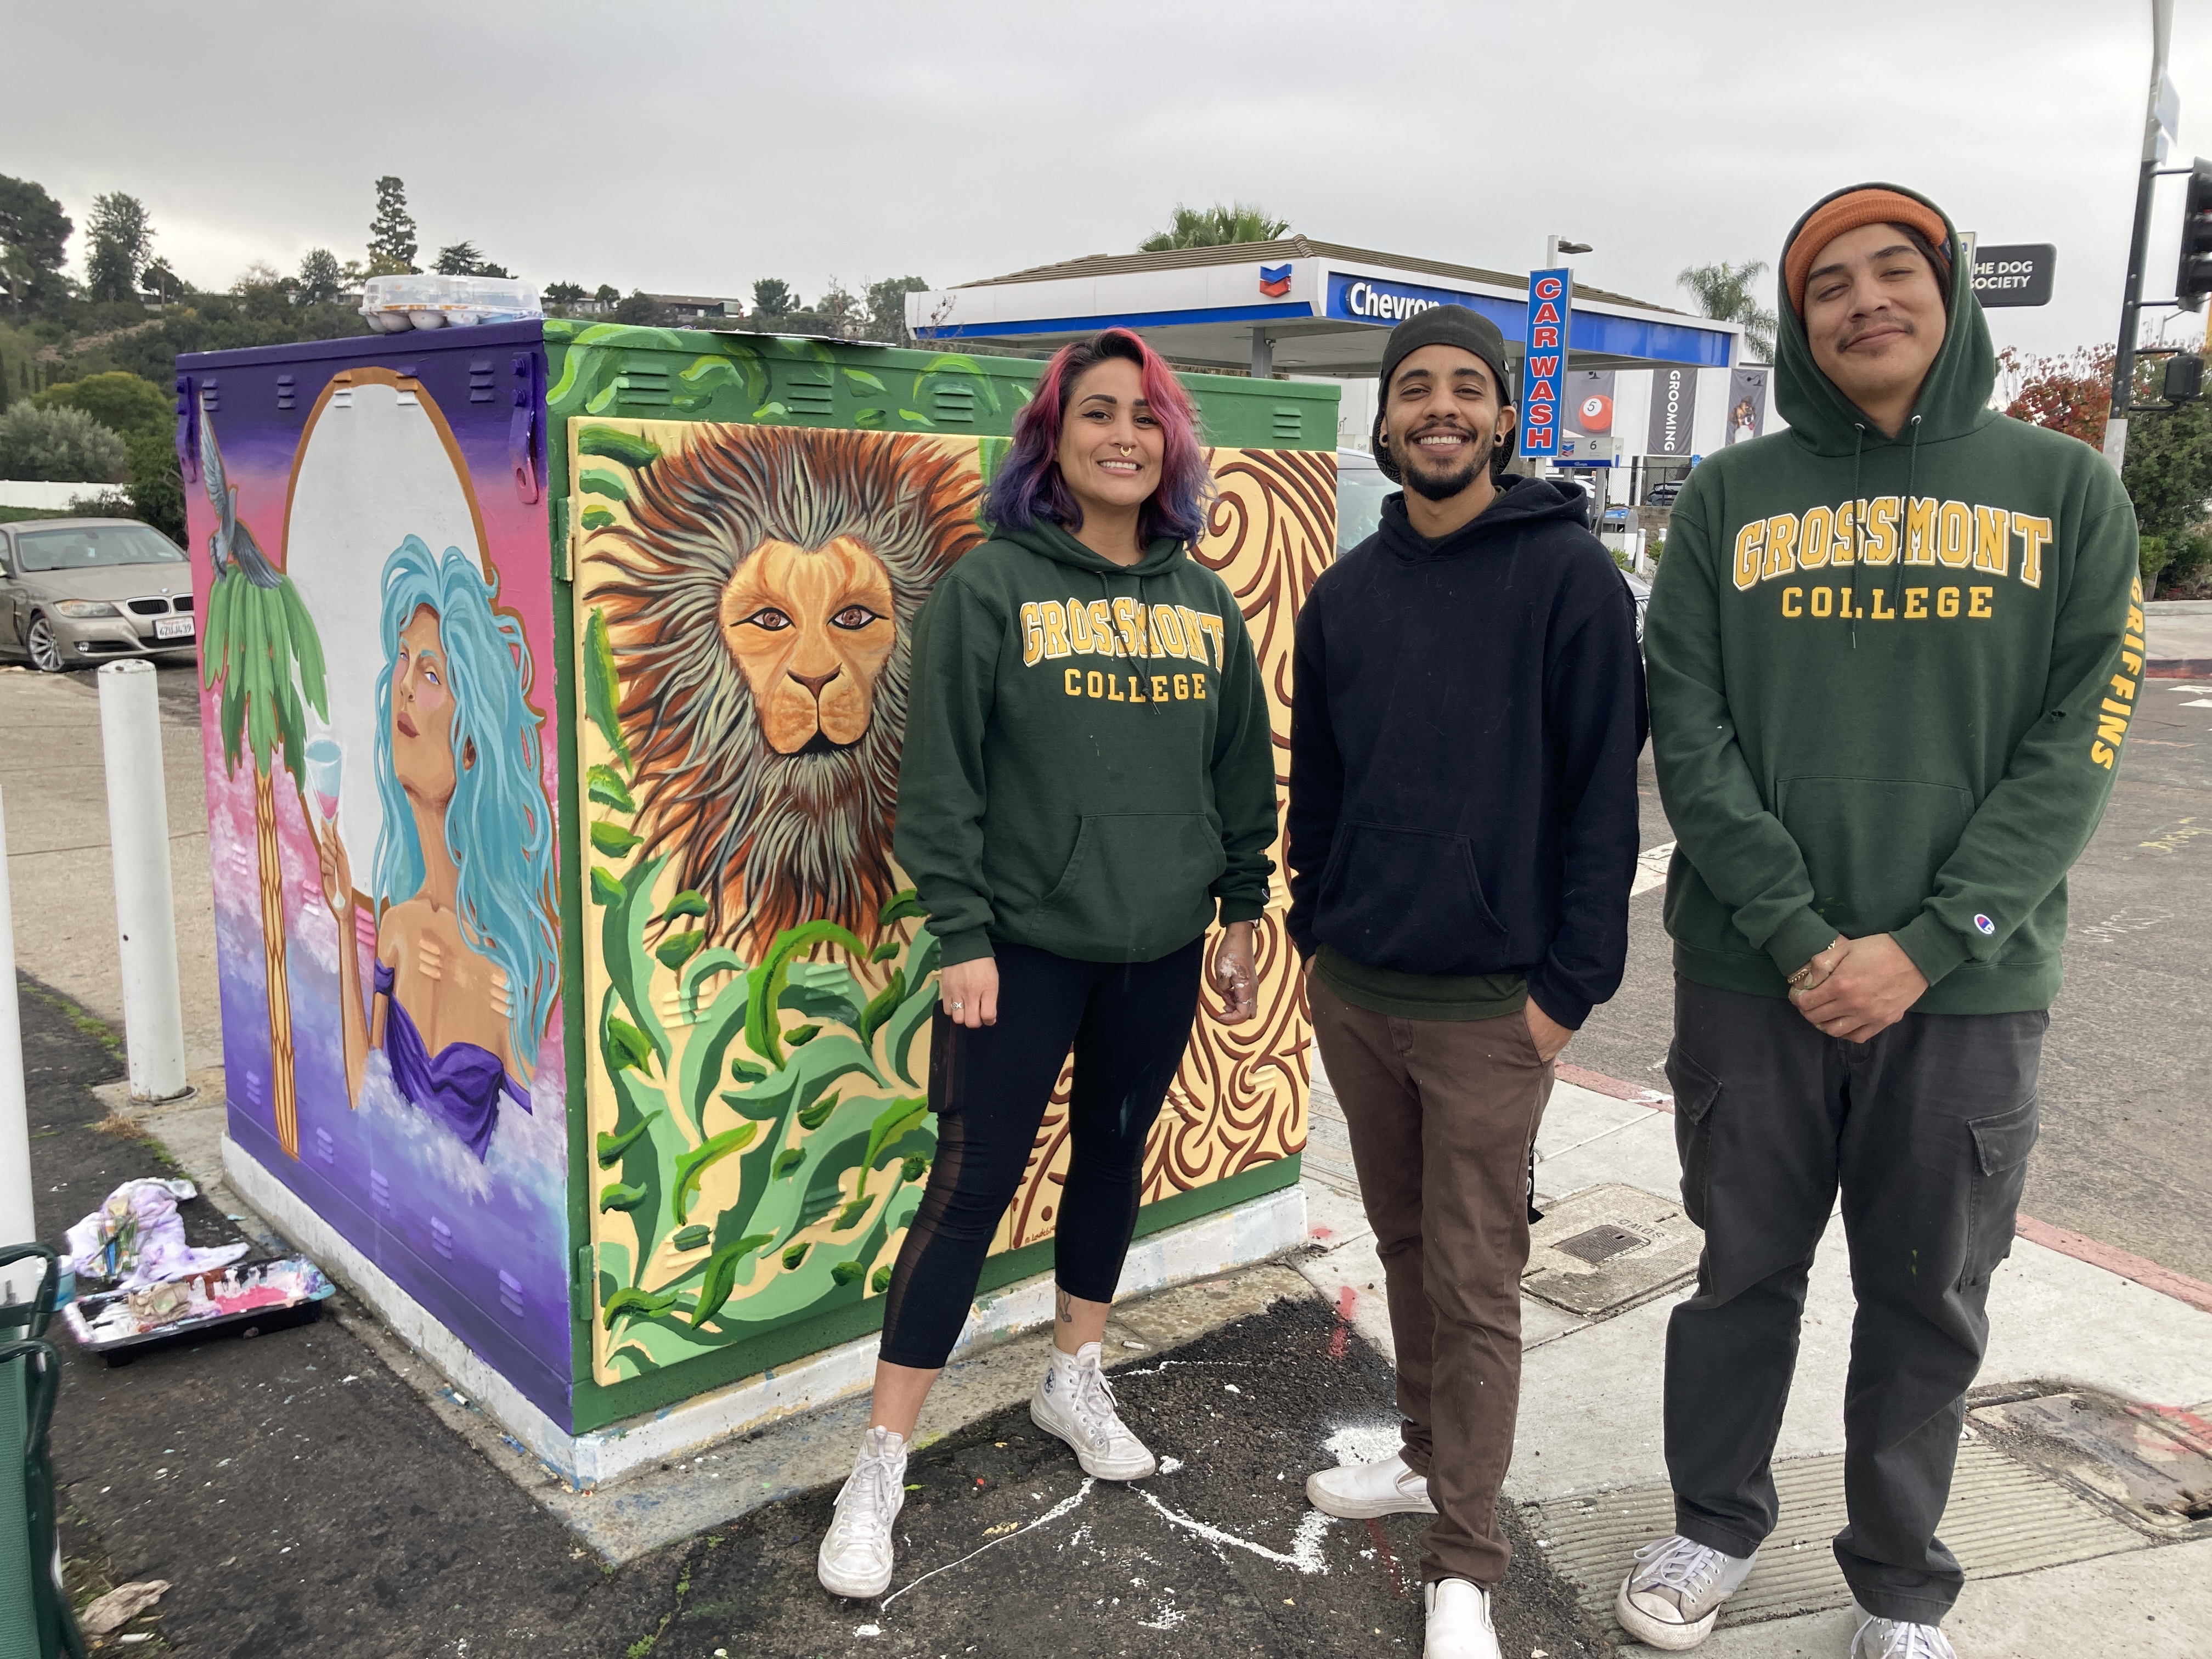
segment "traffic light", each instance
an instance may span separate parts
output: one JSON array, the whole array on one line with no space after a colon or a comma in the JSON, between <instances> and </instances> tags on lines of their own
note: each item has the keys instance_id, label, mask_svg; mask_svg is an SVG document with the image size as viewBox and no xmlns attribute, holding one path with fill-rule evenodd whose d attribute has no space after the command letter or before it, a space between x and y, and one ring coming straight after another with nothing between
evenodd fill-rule
<instances>
[{"instance_id":1,"label":"traffic light","mask_svg":"<svg viewBox=\"0 0 2212 1659\"><path fill-rule=\"evenodd\" d=\"M2203 395L2204 363L2202 356L2188 353L2179 353L2167 360L2163 373L2161 389L2163 397L2168 404L2180 404L2195 400Z\"/></svg>"},{"instance_id":2,"label":"traffic light","mask_svg":"<svg viewBox=\"0 0 2212 1659\"><path fill-rule=\"evenodd\" d=\"M2202 307L2208 294L2212 294L2212 161L2197 158L2187 178L2185 207L2181 234L2179 264L2176 283L2177 301L2182 308L2195 311Z\"/></svg>"}]
</instances>

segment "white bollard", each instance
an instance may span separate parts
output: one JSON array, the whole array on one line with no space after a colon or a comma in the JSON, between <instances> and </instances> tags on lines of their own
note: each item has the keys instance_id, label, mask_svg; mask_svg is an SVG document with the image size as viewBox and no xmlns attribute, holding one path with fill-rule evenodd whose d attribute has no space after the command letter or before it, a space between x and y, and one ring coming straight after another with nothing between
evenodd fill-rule
<instances>
[{"instance_id":1,"label":"white bollard","mask_svg":"<svg viewBox=\"0 0 2212 1659\"><path fill-rule=\"evenodd\" d=\"M26 1243L37 1239L30 1162L27 1097L14 953L3 806L0 808L0 1244ZM0 1270L0 1301L27 1302L38 1288L38 1263L27 1261Z\"/></svg>"},{"instance_id":2,"label":"white bollard","mask_svg":"<svg viewBox=\"0 0 2212 1659\"><path fill-rule=\"evenodd\" d=\"M155 671L144 660L106 664L99 672L101 723L120 954L129 1084L133 1099L155 1102L179 1097L186 1087L169 841Z\"/></svg>"}]
</instances>

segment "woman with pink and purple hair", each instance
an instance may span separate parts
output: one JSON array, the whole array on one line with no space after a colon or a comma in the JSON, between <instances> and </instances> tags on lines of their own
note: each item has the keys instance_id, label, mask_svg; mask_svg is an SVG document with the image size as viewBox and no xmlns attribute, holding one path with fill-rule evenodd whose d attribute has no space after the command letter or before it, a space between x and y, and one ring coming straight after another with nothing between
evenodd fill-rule
<instances>
[{"instance_id":1,"label":"woman with pink and purple hair","mask_svg":"<svg viewBox=\"0 0 2212 1659\"><path fill-rule=\"evenodd\" d=\"M988 1248L1023 1177L1056 1079L1073 1050L1069 1166L1056 1200L1054 1348L1030 1404L1035 1422L1068 1444L1091 1476L1126 1481L1152 1474L1155 1458L1121 1420L1100 1364L1100 1340L1137 1217L1146 1138L1181 1062L1197 1008L1206 932L1222 923L1212 975L1229 1020L1255 1012L1253 932L1268 897L1277 806L1265 694L1237 604L1217 574L1193 560L1212 487L1188 394L1136 335L1115 329L1055 355L1021 414L985 505L994 538L954 565L917 616L894 851L915 885L944 962L930 1065L939 1152L890 1279L870 1426L817 1559L821 1582L838 1595L873 1597L889 1584L906 1455L920 1410L964 1323Z\"/></svg>"}]
</instances>

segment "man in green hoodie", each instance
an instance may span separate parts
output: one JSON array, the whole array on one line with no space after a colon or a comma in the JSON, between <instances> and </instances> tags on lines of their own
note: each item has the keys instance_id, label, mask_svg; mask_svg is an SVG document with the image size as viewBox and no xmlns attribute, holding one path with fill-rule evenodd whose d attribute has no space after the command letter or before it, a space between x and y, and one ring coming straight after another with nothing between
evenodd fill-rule
<instances>
[{"instance_id":1,"label":"man in green hoodie","mask_svg":"<svg viewBox=\"0 0 2212 1659\"><path fill-rule=\"evenodd\" d=\"M1833 1547L1861 1613L1852 1659L1950 1659L1940 1627L1962 1575L1934 1530L1948 1500L1966 1394L1986 1347L1989 1279L2008 1253L2036 1119L2039 1048L2061 976L2067 873L2102 813L2142 677L2143 641L2133 511L2111 470L2084 444L1995 414L1990 337L1950 222L1923 197L1878 184L1839 191L1814 206L1784 245L1778 400L1790 430L1728 449L1695 471L1680 499L1646 623L1652 727L1662 797L1678 839L1665 901L1677 972L1676 1030L1669 1057L1686 1212L1706 1231L1697 1291L1673 1311L1668 1337L1665 1436L1677 1531L1638 1552L1615 1607L1631 1633L1668 1650L1702 1641L1777 1520L1770 1461L1790 1384L1809 1267L1839 1189L1857 1303L1844 1416L1848 1523Z\"/></svg>"}]
</instances>

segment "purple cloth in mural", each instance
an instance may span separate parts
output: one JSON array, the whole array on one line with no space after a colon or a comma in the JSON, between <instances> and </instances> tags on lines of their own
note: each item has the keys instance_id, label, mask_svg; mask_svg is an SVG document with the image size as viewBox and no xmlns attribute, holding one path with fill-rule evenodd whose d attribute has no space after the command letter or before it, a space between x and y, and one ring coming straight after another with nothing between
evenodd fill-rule
<instances>
[{"instance_id":1,"label":"purple cloth in mural","mask_svg":"<svg viewBox=\"0 0 2212 1659\"><path fill-rule=\"evenodd\" d=\"M502 1092L526 1112L532 1110L527 1090L505 1073L497 1057L481 1045L455 1041L431 1057L411 1017L392 994L396 972L379 962L374 968L374 991L388 999L383 1044L397 1088L412 1103L449 1127L482 1161L486 1158Z\"/></svg>"}]
</instances>

